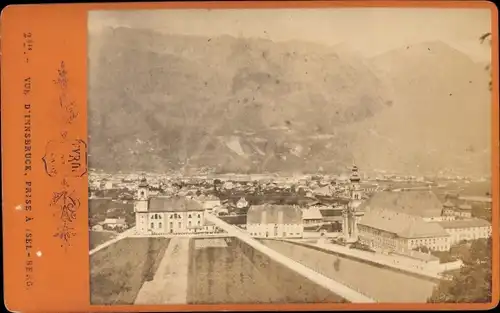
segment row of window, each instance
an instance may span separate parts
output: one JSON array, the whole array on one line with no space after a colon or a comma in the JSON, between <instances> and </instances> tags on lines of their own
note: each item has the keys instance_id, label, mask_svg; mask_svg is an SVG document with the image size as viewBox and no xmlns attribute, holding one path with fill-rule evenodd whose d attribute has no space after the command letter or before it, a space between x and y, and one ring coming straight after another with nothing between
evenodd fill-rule
<instances>
[{"instance_id":1,"label":"row of window","mask_svg":"<svg viewBox=\"0 0 500 313\"><path fill-rule=\"evenodd\" d=\"M440 251L447 250L447 246L436 246L438 247L434 247L436 248L434 249L431 247L432 250L438 250Z\"/></svg>"},{"instance_id":2,"label":"row of window","mask_svg":"<svg viewBox=\"0 0 500 313\"><path fill-rule=\"evenodd\" d=\"M460 228L454 229L450 228L449 231L452 232L467 232L471 231L475 232L482 231L484 232L485 230L486 232L485 227L475 227L471 228Z\"/></svg>"},{"instance_id":3,"label":"row of window","mask_svg":"<svg viewBox=\"0 0 500 313\"><path fill-rule=\"evenodd\" d=\"M152 229L156 228L155 227L155 223L153 222L151 222L150 227ZM172 228L174 227L174 223L172 222L169 223L170 228ZM182 222L178 222L178 228L182 228ZM189 227L193 226L191 221L188 221L188 227ZM162 228L162 224L163 225L160 221L157 228ZM201 222L199 221L197 221L197 226L200 226L201 224Z\"/></svg>"},{"instance_id":4,"label":"row of window","mask_svg":"<svg viewBox=\"0 0 500 313\"><path fill-rule=\"evenodd\" d=\"M416 239L411 239L410 242L411 245L418 244L435 244L439 242L442 242L447 240L447 238L443 237L439 237L441 238L434 238Z\"/></svg>"},{"instance_id":5,"label":"row of window","mask_svg":"<svg viewBox=\"0 0 500 313\"><path fill-rule=\"evenodd\" d=\"M252 233L251 231L250 235L253 236L262 236L269 237L270 235L270 233L268 232L264 233L258 232ZM282 234L282 237L286 237L287 235L286 231L285 233L284 231ZM288 233L288 237L289 236L293 236L294 234L294 233ZM279 235L276 233L274 233L274 237L276 237ZM300 233L295 233L296 234L294 235L300 236Z\"/></svg>"},{"instance_id":6,"label":"row of window","mask_svg":"<svg viewBox=\"0 0 500 313\"><path fill-rule=\"evenodd\" d=\"M486 238L488 237L488 233L484 232L480 234L475 233L471 234L460 234L459 237L460 238L477 239L482 238ZM456 236L455 237L456 239Z\"/></svg>"},{"instance_id":7,"label":"row of window","mask_svg":"<svg viewBox=\"0 0 500 313\"><path fill-rule=\"evenodd\" d=\"M183 231L175 231L175 234L184 234L201 233L205 233L212 234L219 233L220 231L214 228L211 229L207 227L205 227L205 228L201 230L200 229L196 230L198 229ZM154 229L150 229L148 230L154 234L164 234L165 232L160 229L152 230ZM173 234L175 230L171 229L170 228L169 233Z\"/></svg>"},{"instance_id":8,"label":"row of window","mask_svg":"<svg viewBox=\"0 0 500 313\"><path fill-rule=\"evenodd\" d=\"M253 223L248 225L255 226L259 226L261 227L265 225L265 226L274 227L278 226L291 227L299 227L303 224L285 224L267 223Z\"/></svg>"},{"instance_id":9,"label":"row of window","mask_svg":"<svg viewBox=\"0 0 500 313\"><path fill-rule=\"evenodd\" d=\"M383 241L385 242L375 240L371 241L363 238L362 242L369 245L373 247L380 248L382 247L395 249L396 247L395 243L390 241ZM444 251L448 249L449 248L445 245L442 245L438 246L432 246L428 247L429 249L434 250Z\"/></svg>"},{"instance_id":10,"label":"row of window","mask_svg":"<svg viewBox=\"0 0 500 313\"><path fill-rule=\"evenodd\" d=\"M174 214L170 214L170 219L179 219L183 217L179 214L175 213ZM161 214L153 214L152 216L151 214L151 219L162 219L162 218ZM192 214L188 214L188 218L192 218L193 217ZM201 218L201 214L197 214L197 218Z\"/></svg>"}]
</instances>

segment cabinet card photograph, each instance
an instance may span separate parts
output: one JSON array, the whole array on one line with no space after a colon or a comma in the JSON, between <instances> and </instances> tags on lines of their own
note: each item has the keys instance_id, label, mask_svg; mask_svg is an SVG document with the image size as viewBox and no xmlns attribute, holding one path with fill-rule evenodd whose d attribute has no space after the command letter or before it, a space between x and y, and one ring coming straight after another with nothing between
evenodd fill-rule
<instances>
[{"instance_id":1,"label":"cabinet card photograph","mask_svg":"<svg viewBox=\"0 0 500 313\"><path fill-rule=\"evenodd\" d=\"M492 171L491 10L468 8L358 8L306 9L210 9L94 10L88 12L88 173L90 257L90 303L96 305L356 303L487 303L492 301Z\"/></svg>"}]
</instances>

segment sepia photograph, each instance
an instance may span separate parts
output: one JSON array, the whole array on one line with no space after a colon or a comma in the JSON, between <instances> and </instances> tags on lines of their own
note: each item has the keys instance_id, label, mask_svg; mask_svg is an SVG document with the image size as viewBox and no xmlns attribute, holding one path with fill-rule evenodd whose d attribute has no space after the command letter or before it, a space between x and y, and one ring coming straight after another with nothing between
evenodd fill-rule
<instances>
[{"instance_id":1,"label":"sepia photograph","mask_svg":"<svg viewBox=\"0 0 500 313\"><path fill-rule=\"evenodd\" d=\"M177 9L88 11L88 118L90 303L94 305L123 305L347 303L487 303L492 301L492 212L492 176L491 13L490 9L414 8L357 8L287 9Z\"/></svg>"}]
</instances>

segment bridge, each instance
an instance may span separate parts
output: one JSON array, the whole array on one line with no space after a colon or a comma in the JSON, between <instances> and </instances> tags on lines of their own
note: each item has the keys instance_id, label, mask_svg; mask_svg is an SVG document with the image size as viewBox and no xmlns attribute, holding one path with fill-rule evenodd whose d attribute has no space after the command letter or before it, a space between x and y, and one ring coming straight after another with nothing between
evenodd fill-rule
<instances>
[{"instance_id":1,"label":"bridge","mask_svg":"<svg viewBox=\"0 0 500 313\"><path fill-rule=\"evenodd\" d=\"M250 236L244 231L235 226L229 224L223 221L214 215L206 213L205 218L219 228L227 232L231 236L235 237L252 247L256 250L266 255L275 261L283 265L311 281L352 303L375 303L375 300L362 294L359 292L329 278L273 250Z\"/></svg>"}]
</instances>

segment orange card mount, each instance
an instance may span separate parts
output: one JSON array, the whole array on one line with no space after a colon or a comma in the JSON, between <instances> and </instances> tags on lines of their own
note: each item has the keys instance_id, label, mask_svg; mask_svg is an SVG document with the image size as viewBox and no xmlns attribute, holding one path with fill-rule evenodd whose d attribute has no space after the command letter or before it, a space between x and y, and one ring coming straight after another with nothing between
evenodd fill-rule
<instances>
[{"instance_id":1,"label":"orange card mount","mask_svg":"<svg viewBox=\"0 0 500 313\"><path fill-rule=\"evenodd\" d=\"M493 3L480 1L361 1L216 2L11 5L2 11L2 187L5 304L9 310L25 312L118 312L372 309L379 310L490 309L499 303L499 235L498 12Z\"/></svg>"}]
</instances>

